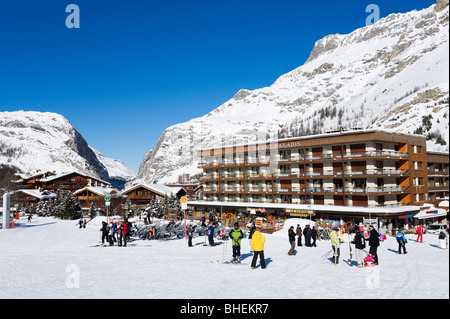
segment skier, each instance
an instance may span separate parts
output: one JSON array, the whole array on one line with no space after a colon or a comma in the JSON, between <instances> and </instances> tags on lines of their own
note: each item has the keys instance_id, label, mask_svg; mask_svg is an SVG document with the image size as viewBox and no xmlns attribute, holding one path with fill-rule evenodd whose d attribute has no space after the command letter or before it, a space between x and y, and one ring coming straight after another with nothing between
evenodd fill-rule
<instances>
[{"instance_id":1,"label":"skier","mask_svg":"<svg viewBox=\"0 0 450 319\"><path fill-rule=\"evenodd\" d=\"M31 223L32 216L31 212L28 216L28 223Z\"/></svg>"},{"instance_id":2,"label":"skier","mask_svg":"<svg viewBox=\"0 0 450 319\"><path fill-rule=\"evenodd\" d=\"M208 236L209 245L211 246L215 246L214 239L214 231L213 220L212 222L211 220L210 225L207 232ZM212 216L211 214L210 216Z\"/></svg>"},{"instance_id":3,"label":"skier","mask_svg":"<svg viewBox=\"0 0 450 319\"><path fill-rule=\"evenodd\" d=\"M363 256L364 248L366 247L364 238L359 230L356 230L355 236L352 242L355 246L357 265L360 268L364 266L364 258L363 260L364 254Z\"/></svg>"},{"instance_id":4,"label":"skier","mask_svg":"<svg viewBox=\"0 0 450 319\"><path fill-rule=\"evenodd\" d=\"M81 217L78 223L79 224L79 228L80 230L83 226L83 220Z\"/></svg>"},{"instance_id":5,"label":"skier","mask_svg":"<svg viewBox=\"0 0 450 319\"><path fill-rule=\"evenodd\" d=\"M114 225L112 221L111 222L110 221L111 225L109 228L109 234L108 239L110 246L113 246L114 242Z\"/></svg>"},{"instance_id":6,"label":"skier","mask_svg":"<svg viewBox=\"0 0 450 319\"><path fill-rule=\"evenodd\" d=\"M422 225L419 224L416 228L417 236L418 234L416 241L417 242L419 242L419 238L421 243L423 243L423 229Z\"/></svg>"},{"instance_id":7,"label":"skier","mask_svg":"<svg viewBox=\"0 0 450 319\"><path fill-rule=\"evenodd\" d=\"M115 235L117 230L117 226L115 221L112 221L111 224L111 228L112 232L111 237L112 241L115 242L117 241Z\"/></svg>"},{"instance_id":8,"label":"skier","mask_svg":"<svg viewBox=\"0 0 450 319\"><path fill-rule=\"evenodd\" d=\"M266 268L264 256L264 247L265 239L263 235L261 233L261 228L257 227L252 237L251 245L254 252L253 258L251 264L251 268L254 269L256 265L256 262L259 256L260 260L261 268L264 269Z\"/></svg>"},{"instance_id":9,"label":"skier","mask_svg":"<svg viewBox=\"0 0 450 319\"><path fill-rule=\"evenodd\" d=\"M396 235L396 239L399 245L398 248L398 253L401 254L401 249L403 248L404 255L405 254L407 254L405 244L406 246L407 241L402 231L402 228L400 228L397 233Z\"/></svg>"},{"instance_id":10,"label":"skier","mask_svg":"<svg viewBox=\"0 0 450 319\"><path fill-rule=\"evenodd\" d=\"M235 262L240 263L240 258L241 254L240 252L241 244L241 240L243 237L243 233L241 229L239 228L239 224L240 223L236 222L234 224L234 228L230 231L229 236L232 240L233 254L233 258L232 262Z\"/></svg>"},{"instance_id":11,"label":"skier","mask_svg":"<svg viewBox=\"0 0 450 319\"><path fill-rule=\"evenodd\" d=\"M369 253L373 256L374 260L374 265L378 265L378 260L377 249L379 245L379 236L378 232L374 229L373 225L370 225L369 228L369 247L370 245Z\"/></svg>"},{"instance_id":12,"label":"skier","mask_svg":"<svg viewBox=\"0 0 450 319\"><path fill-rule=\"evenodd\" d=\"M297 237L298 235L297 242L297 246L302 246L302 230L299 224L297 224L296 233Z\"/></svg>"},{"instance_id":13,"label":"skier","mask_svg":"<svg viewBox=\"0 0 450 319\"><path fill-rule=\"evenodd\" d=\"M288 255L292 255L291 256L296 254L295 249L295 239L296 233L294 231L294 226L291 226L289 230L288 231L289 242L291 246L289 252L288 250Z\"/></svg>"},{"instance_id":14,"label":"skier","mask_svg":"<svg viewBox=\"0 0 450 319\"><path fill-rule=\"evenodd\" d=\"M332 262L334 265L338 265L339 264L340 246L340 242L338 234L339 229L336 225L335 227L333 227L331 232L330 235L331 245L332 243L333 255Z\"/></svg>"}]
</instances>

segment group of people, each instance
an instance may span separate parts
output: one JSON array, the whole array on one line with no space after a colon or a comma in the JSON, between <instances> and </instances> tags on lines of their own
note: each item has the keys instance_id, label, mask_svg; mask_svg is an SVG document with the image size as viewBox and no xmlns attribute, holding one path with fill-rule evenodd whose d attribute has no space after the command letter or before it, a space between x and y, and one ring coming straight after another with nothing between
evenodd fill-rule
<instances>
[{"instance_id":1,"label":"group of people","mask_svg":"<svg viewBox=\"0 0 450 319\"><path fill-rule=\"evenodd\" d=\"M122 222L114 220L110 222L110 225L104 221L102 221L102 226L100 230L101 232L101 239L102 245L105 245L105 240L112 247L117 241L118 246L122 246L126 247L127 244L130 240L130 231L132 226L130 222ZM117 234L117 239L116 237Z\"/></svg>"},{"instance_id":2,"label":"group of people","mask_svg":"<svg viewBox=\"0 0 450 319\"><path fill-rule=\"evenodd\" d=\"M305 226L303 230L299 224L297 224L297 227L294 233L294 226L291 226L288 232L288 236L290 245L290 250L288 251L288 255L296 255L295 246L295 238L297 235L297 246L302 246L302 238L304 235L305 241L305 247L317 247L316 243L317 235L318 235L317 230L315 226L311 229L309 224Z\"/></svg>"},{"instance_id":3,"label":"group of people","mask_svg":"<svg viewBox=\"0 0 450 319\"><path fill-rule=\"evenodd\" d=\"M358 267L364 267L364 260L366 244L366 239L364 235L364 230L361 231L359 228L355 228L354 231L355 235L353 240L349 243L355 245L355 255ZM380 244L380 235L372 224L368 228L368 236L367 240L369 248L369 252L368 255L370 255L374 265L378 265L378 256L377 251ZM330 234L330 240L331 242L333 255L332 260L332 265L339 265L340 248L342 241L342 236L340 236L341 232L339 227L333 226L332 230Z\"/></svg>"}]
</instances>

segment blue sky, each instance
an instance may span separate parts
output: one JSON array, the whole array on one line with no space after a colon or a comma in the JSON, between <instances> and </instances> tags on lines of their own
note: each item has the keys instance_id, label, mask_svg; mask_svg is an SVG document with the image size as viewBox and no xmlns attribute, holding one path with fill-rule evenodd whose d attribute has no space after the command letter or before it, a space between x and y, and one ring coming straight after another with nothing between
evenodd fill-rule
<instances>
[{"instance_id":1,"label":"blue sky","mask_svg":"<svg viewBox=\"0 0 450 319\"><path fill-rule=\"evenodd\" d=\"M0 4L0 111L27 110L58 113L66 117L92 146L108 157L119 159L136 172L145 153L154 146L165 128L204 115L228 100L241 88L255 89L271 85L279 76L300 66L306 61L316 41L329 34L340 33L345 34L364 26L367 17L366 6L373 3L378 5L381 17L428 7L436 2L429 0L310 1L200 0L119 0L2 0ZM80 7L80 29L66 28L66 6L73 3Z\"/></svg>"}]
</instances>

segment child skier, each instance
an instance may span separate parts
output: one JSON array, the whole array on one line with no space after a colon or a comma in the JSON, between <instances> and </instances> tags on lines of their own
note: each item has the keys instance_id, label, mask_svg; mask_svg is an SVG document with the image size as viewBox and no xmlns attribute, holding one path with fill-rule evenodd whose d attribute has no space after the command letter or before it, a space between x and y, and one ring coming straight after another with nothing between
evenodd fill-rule
<instances>
[{"instance_id":1,"label":"child skier","mask_svg":"<svg viewBox=\"0 0 450 319\"><path fill-rule=\"evenodd\" d=\"M240 258L241 254L240 250L241 246L241 240L243 237L243 233L241 229L239 227L239 223L235 221L234 226L234 227L230 232L229 236L232 240L233 247L233 262L241 263L240 262Z\"/></svg>"},{"instance_id":2,"label":"child skier","mask_svg":"<svg viewBox=\"0 0 450 319\"><path fill-rule=\"evenodd\" d=\"M404 254L407 254L405 244L406 246L407 241L402 231L402 228L400 228L397 233L396 236L397 241L399 245L398 248L398 253L401 254L401 249L403 249Z\"/></svg>"}]
</instances>

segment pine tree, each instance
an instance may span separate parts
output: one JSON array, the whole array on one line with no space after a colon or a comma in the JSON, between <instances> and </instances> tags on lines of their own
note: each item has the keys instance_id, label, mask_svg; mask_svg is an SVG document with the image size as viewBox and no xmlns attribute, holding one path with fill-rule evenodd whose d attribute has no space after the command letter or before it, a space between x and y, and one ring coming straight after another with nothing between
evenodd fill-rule
<instances>
[{"instance_id":1,"label":"pine tree","mask_svg":"<svg viewBox=\"0 0 450 319\"><path fill-rule=\"evenodd\" d=\"M96 208L93 202L92 202L90 206L89 213L90 218L93 219L97 216Z\"/></svg>"}]
</instances>

